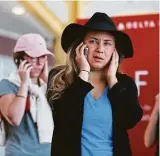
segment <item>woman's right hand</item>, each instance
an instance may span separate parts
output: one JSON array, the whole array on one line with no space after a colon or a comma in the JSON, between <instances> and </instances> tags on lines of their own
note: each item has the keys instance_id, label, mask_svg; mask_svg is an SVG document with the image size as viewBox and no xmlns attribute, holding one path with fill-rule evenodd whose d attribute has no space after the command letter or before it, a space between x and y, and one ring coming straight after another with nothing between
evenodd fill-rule
<instances>
[{"instance_id":1,"label":"woman's right hand","mask_svg":"<svg viewBox=\"0 0 160 156\"><path fill-rule=\"evenodd\" d=\"M79 67L80 71L83 70L88 70L86 71L90 72L90 66L84 54L84 51L87 46L87 44L86 46L83 42L77 46L76 51L76 57L75 58Z\"/></svg>"},{"instance_id":2,"label":"woman's right hand","mask_svg":"<svg viewBox=\"0 0 160 156\"><path fill-rule=\"evenodd\" d=\"M32 68L32 64L26 62L28 61L25 60L23 61L21 61L21 62L18 69L18 73L20 77L22 83L27 84L29 83L30 76L30 72Z\"/></svg>"}]
</instances>

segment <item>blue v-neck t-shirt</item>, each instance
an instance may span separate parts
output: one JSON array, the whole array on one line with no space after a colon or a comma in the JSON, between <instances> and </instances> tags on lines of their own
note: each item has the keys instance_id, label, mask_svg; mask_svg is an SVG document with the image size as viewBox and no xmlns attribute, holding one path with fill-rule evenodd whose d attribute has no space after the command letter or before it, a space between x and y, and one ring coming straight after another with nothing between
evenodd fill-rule
<instances>
[{"instance_id":1,"label":"blue v-neck t-shirt","mask_svg":"<svg viewBox=\"0 0 160 156\"><path fill-rule=\"evenodd\" d=\"M113 152L112 133L112 114L111 105L109 100L107 96L108 91L108 87L106 87L103 92L101 96L96 100L93 98L90 91L86 96L84 102L84 109L83 120L81 138L81 146L82 156L113 156Z\"/></svg>"}]
</instances>

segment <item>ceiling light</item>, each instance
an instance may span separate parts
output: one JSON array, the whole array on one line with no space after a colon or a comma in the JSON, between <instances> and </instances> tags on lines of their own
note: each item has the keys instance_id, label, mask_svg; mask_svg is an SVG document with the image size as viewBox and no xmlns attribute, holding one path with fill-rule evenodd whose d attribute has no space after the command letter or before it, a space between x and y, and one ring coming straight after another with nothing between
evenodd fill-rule
<instances>
[{"instance_id":1,"label":"ceiling light","mask_svg":"<svg viewBox=\"0 0 160 156\"><path fill-rule=\"evenodd\" d=\"M11 10L13 14L18 15L23 15L25 13L25 9L23 7L19 6L16 6L11 9Z\"/></svg>"}]
</instances>

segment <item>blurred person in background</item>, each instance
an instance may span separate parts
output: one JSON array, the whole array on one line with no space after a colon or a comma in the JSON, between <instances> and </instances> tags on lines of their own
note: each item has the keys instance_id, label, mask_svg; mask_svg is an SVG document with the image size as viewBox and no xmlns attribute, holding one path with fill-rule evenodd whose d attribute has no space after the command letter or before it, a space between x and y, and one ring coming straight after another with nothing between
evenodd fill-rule
<instances>
[{"instance_id":1,"label":"blurred person in background","mask_svg":"<svg viewBox=\"0 0 160 156\"><path fill-rule=\"evenodd\" d=\"M159 154L159 100L160 94L158 94L155 98L155 102L153 110L150 117L149 122L145 131L144 138L144 143L147 148L151 147L157 143L157 147L156 149L155 156L158 156Z\"/></svg>"},{"instance_id":2,"label":"blurred person in background","mask_svg":"<svg viewBox=\"0 0 160 156\"><path fill-rule=\"evenodd\" d=\"M5 145L5 156L50 156L51 143L54 126L51 109L47 101L45 96L48 77L48 65L47 56L49 55L54 57L52 53L46 49L46 43L42 36L38 34L25 34L20 37L17 42L14 49L13 58L15 63L17 67L17 71L11 73L9 77L1 80L0 83L0 110L2 115L5 122L5 126L7 131L7 135Z\"/></svg>"},{"instance_id":3,"label":"blurred person in background","mask_svg":"<svg viewBox=\"0 0 160 156\"><path fill-rule=\"evenodd\" d=\"M125 58L129 58L133 56L133 49L131 41L128 35L120 31L117 31L115 26L110 17L106 14L97 12L91 17L85 25L81 25L74 23L68 25L64 30L62 34L61 42L63 50L67 53L67 64L64 66L55 66L49 73L49 77L47 91L47 99L53 109L53 116L55 125L55 129L53 134L51 152L51 156L132 156L127 130L132 128L139 122L142 117L142 110L139 104L136 84L132 78L120 72L120 62Z\"/></svg>"}]
</instances>

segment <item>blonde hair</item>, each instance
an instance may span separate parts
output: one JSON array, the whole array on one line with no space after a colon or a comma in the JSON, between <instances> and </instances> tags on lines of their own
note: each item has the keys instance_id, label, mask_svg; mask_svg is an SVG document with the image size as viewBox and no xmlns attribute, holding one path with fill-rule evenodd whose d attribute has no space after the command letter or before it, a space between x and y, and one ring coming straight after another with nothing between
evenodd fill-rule
<instances>
[{"instance_id":1,"label":"blonde hair","mask_svg":"<svg viewBox=\"0 0 160 156\"><path fill-rule=\"evenodd\" d=\"M55 71L49 78L49 86L46 93L48 102L51 103L51 101L55 100L61 97L61 96L66 88L70 86L73 82L75 76L78 75L79 69L76 63L75 58L75 51L76 47L80 44L81 41L78 39L71 45L67 54L66 65L62 65L56 66L53 68L52 69L53 73Z\"/></svg>"}]
</instances>

